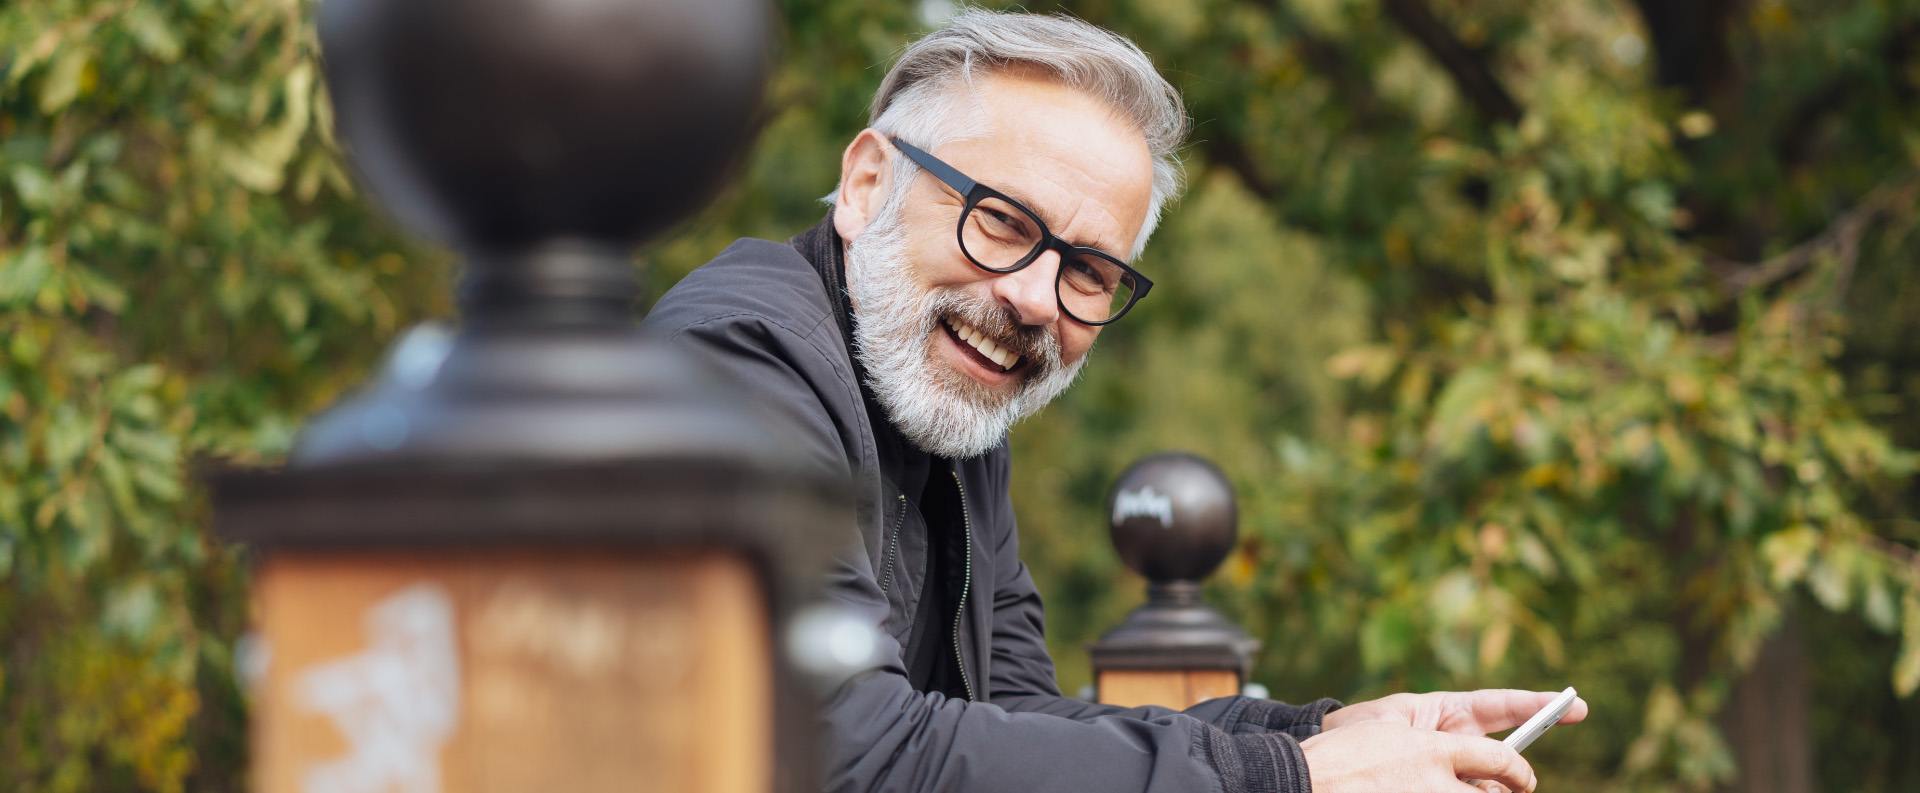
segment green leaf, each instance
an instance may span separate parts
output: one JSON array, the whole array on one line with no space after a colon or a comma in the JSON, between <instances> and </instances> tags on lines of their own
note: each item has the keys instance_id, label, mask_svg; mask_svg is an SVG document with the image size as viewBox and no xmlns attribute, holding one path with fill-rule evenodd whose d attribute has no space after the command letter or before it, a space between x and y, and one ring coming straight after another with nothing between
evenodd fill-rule
<instances>
[{"instance_id":1,"label":"green leaf","mask_svg":"<svg viewBox=\"0 0 1920 793\"><path fill-rule=\"evenodd\" d=\"M16 192L20 197L22 208L29 211L44 210L51 206L53 195L52 181L43 169L27 163L15 164L10 174Z\"/></svg>"},{"instance_id":2,"label":"green leaf","mask_svg":"<svg viewBox=\"0 0 1920 793\"><path fill-rule=\"evenodd\" d=\"M132 458L166 466L176 465L179 454L179 440L174 436L164 432L132 428L118 424L109 435L109 440L114 446L127 452Z\"/></svg>"},{"instance_id":3,"label":"green leaf","mask_svg":"<svg viewBox=\"0 0 1920 793\"><path fill-rule=\"evenodd\" d=\"M1808 587L1818 601L1830 611L1845 611L1851 600L1852 555L1849 546L1839 545L1828 552L1820 555L1813 565L1807 579Z\"/></svg>"},{"instance_id":4,"label":"green leaf","mask_svg":"<svg viewBox=\"0 0 1920 793\"><path fill-rule=\"evenodd\" d=\"M1912 696L1920 687L1920 591L1910 590L1903 599L1902 608L1903 615L1902 646L1892 671L1892 682L1896 694L1901 697Z\"/></svg>"},{"instance_id":5,"label":"green leaf","mask_svg":"<svg viewBox=\"0 0 1920 793\"><path fill-rule=\"evenodd\" d=\"M136 487L153 498L164 503L178 502L184 496L184 488L176 469L164 468L148 465L134 465L131 470Z\"/></svg>"},{"instance_id":6,"label":"green leaf","mask_svg":"<svg viewBox=\"0 0 1920 793\"><path fill-rule=\"evenodd\" d=\"M1449 454L1457 454L1473 430L1482 426L1481 413L1499 381L1497 373L1490 368L1476 367L1461 372L1450 379L1442 389L1433 407L1429 430L1433 441Z\"/></svg>"},{"instance_id":7,"label":"green leaf","mask_svg":"<svg viewBox=\"0 0 1920 793\"><path fill-rule=\"evenodd\" d=\"M153 3L137 2L129 6L119 19L135 39L143 51L164 63L174 63L181 53L181 43L166 20L155 7Z\"/></svg>"},{"instance_id":8,"label":"green leaf","mask_svg":"<svg viewBox=\"0 0 1920 793\"><path fill-rule=\"evenodd\" d=\"M17 363L29 367L37 365L41 360L45 350L43 342L37 333L31 332L15 332L8 341L8 352Z\"/></svg>"},{"instance_id":9,"label":"green leaf","mask_svg":"<svg viewBox=\"0 0 1920 793\"><path fill-rule=\"evenodd\" d=\"M149 579L136 578L121 585L108 595L103 612L103 624L109 634L131 641L144 640L152 633L160 611L160 596Z\"/></svg>"},{"instance_id":10,"label":"green leaf","mask_svg":"<svg viewBox=\"0 0 1920 793\"><path fill-rule=\"evenodd\" d=\"M83 78L93 53L88 48L69 41L66 49L56 55L40 89L38 107L44 115L53 115L63 110L80 96Z\"/></svg>"},{"instance_id":11,"label":"green leaf","mask_svg":"<svg viewBox=\"0 0 1920 793\"><path fill-rule=\"evenodd\" d=\"M100 480L112 504L122 518L126 520L141 513L138 500L127 465L120 456L110 451L99 454L96 460Z\"/></svg>"},{"instance_id":12,"label":"green leaf","mask_svg":"<svg viewBox=\"0 0 1920 793\"><path fill-rule=\"evenodd\" d=\"M1883 576L1875 576L1866 584L1866 592L1862 606L1863 616L1870 626L1879 631L1891 633L1898 627L1898 612L1892 592Z\"/></svg>"},{"instance_id":13,"label":"green leaf","mask_svg":"<svg viewBox=\"0 0 1920 793\"><path fill-rule=\"evenodd\" d=\"M282 285L275 288L271 295L271 302L284 327L291 332L299 330L307 326L310 304L306 295L291 285Z\"/></svg>"},{"instance_id":14,"label":"green leaf","mask_svg":"<svg viewBox=\"0 0 1920 793\"><path fill-rule=\"evenodd\" d=\"M44 246L29 245L10 261L0 262L0 305L30 301L42 290L52 273L51 261Z\"/></svg>"},{"instance_id":15,"label":"green leaf","mask_svg":"<svg viewBox=\"0 0 1920 793\"><path fill-rule=\"evenodd\" d=\"M57 514L65 523L63 533L65 560L72 571L85 574L108 557L112 546L113 534L104 518L105 509L92 507L89 499L84 497L66 501L64 510Z\"/></svg>"},{"instance_id":16,"label":"green leaf","mask_svg":"<svg viewBox=\"0 0 1920 793\"><path fill-rule=\"evenodd\" d=\"M108 312L118 314L124 309L127 298L126 292L122 287L86 266L73 263L69 263L65 270L66 275L88 302Z\"/></svg>"},{"instance_id":17,"label":"green leaf","mask_svg":"<svg viewBox=\"0 0 1920 793\"><path fill-rule=\"evenodd\" d=\"M90 423L78 412L68 405L61 405L55 411L46 431L46 442L47 465L55 474L63 474L70 470L85 452L90 443L92 431Z\"/></svg>"},{"instance_id":18,"label":"green leaf","mask_svg":"<svg viewBox=\"0 0 1920 793\"><path fill-rule=\"evenodd\" d=\"M159 387L165 376L165 369L159 364L148 363L129 367L114 377L110 383L108 391L109 396L116 404L134 399L139 395Z\"/></svg>"},{"instance_id":19,"label":"green leaf","mask_svg":"<svg viewBox=\"0 0 1920 793\"><path fill-rule=\"evenodd\" d=\"M277 192L284 183L287 168L310 125L314 76L313 65L303 60L291 69L286 77L282 95L285 106L280 122L268 128L242 149L229 149L224 158L229 172L246 187L261 193Z\"/></svg>"}]
</instances>

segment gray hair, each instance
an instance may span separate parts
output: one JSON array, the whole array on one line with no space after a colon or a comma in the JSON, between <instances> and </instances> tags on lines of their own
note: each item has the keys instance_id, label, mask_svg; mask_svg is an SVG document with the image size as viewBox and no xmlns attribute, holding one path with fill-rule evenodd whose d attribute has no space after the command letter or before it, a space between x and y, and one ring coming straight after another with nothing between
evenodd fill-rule
<instances>
[{"instance_id":1,"label":"gray hair","mask_svg":"<svg viewBox=\"0 0 1920 793\"><path fill-rule=\"evenodd\" d=\"M1177 152L1190 125L1179 92L1161 76L1143 50L1121 36L1073 17L966 9L938 29L908 46L882 81L871 107L870 126L886 135L897 136L928 149L984 133L975 115L958 113L958 88L971 87L977 68L987 74L1014 69L1030 70L1107 102L1142 132L1153 160L1153 179L1148 211L1128 258L1136 258L1157 226L1167 202L1179 194L1183 179ZM917 167L905 157L895 157L893 177L898 186L917 174ZM890 199L905 193L896 189Z\"/></svg>"}]
</instances>

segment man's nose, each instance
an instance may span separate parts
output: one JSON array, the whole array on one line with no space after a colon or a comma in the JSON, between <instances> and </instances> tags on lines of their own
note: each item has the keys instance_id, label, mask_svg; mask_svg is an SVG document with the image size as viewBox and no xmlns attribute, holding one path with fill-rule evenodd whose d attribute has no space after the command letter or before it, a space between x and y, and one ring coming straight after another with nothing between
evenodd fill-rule
<instances>
[{"instance_id":1,"label":"man's nose","mask_svg":"<svg viewBox=\"0 0 1920 793\"><path fill-rule=\"evenodd\" d=\"M995 298L1015 311L1021 324L1032 326L1045 326L1056 322L1059 314L1055 288L1061 256L1055 251L1047 250L1026 267L1016 272L993 277L992 291Z\"/></svg>"}]
</instances>

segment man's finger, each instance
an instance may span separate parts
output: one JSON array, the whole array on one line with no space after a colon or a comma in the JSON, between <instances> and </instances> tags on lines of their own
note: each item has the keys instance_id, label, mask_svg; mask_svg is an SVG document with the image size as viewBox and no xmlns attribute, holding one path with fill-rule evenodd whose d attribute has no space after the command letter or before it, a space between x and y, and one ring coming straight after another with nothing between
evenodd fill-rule
<instances>
[{"instance_id":1,"label":"man's finger","mask_svg":"<svg viewBox=\"0 0 1920 793\"><path fill-rule=\"evenodd\" d=\"M1472 790L1478 793L1512 793L1507 787L1497 782L1486 780L1467 779L1462 781L1470 786ZM1466 789L1460 789L1462 793L1467 793Z\"/></svg>"},{"instance_id":2,"label":"man's finger","mask_svg":"<svg viewBox=\"0 0 1920 793\"><path fill-rule=\"evenodd\" d=\"M1514 791L1530 793L1537 782L1529 764L1516 752L1499 741L1487 738L1441 734L1437 738L1446 742L1453 765L1454 775L1459 778L1499 782Z\"/></svg>"},{"instance_id":3,"label":"man's finger","mask_svg":"<svg viewBox=\"0 0 1920 793\"><path fill-rule=\"evenodd\" d=\"M1511 729L1522 724L1542 708L1550 704L1560 692L1540 692L1511 689L1484 689L1461 694L1466 698L1467 709L1482 733ZM1585 719L1589 711L1584 699L1577 698L1558 723L1562 724L1575 723Z\"/></svg>"}]
</instances>

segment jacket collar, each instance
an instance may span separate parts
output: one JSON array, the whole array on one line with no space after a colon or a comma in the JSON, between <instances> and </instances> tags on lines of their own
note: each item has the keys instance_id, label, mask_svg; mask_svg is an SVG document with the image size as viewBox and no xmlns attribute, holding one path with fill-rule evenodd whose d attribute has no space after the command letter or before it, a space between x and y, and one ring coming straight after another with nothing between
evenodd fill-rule
<instances>
[{"instance_id":1,"label":"jacket collar","mask_svg":"<svg viewBox=\"0 0 1920 793\"><path fill-rule=\"evenodd\" d=\"M909 491L916 500L933 467L933 457L910 442L897 429L873 395L868 376L853 348L854 319L845 283L845 246L833 224L833 214L830 208L825 217L816 225L792 239L790 244L812 265L827 295L855 375L859 383L870 423L874 428L882 466L903 490Z\"/></svg>"},{"instance_id":2,"label":"jacket collar","mask_svg":"<svg viewBox=\"0 0 1920 793\"><path fill-rule=\"evenodd\" d=\"M823 219L814 226L793 238L790 243L813 267L825 290L849 357L864 389L866 378L853 351L853 328L849 296L846 290L844 253L845 247L833 224L833 212L830 208Z\"/></svg>"}]
</instances>

